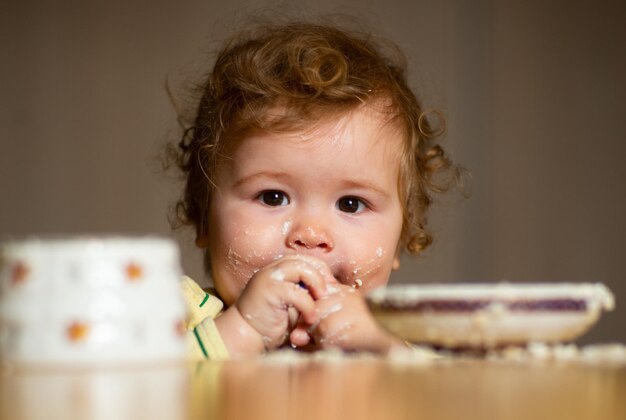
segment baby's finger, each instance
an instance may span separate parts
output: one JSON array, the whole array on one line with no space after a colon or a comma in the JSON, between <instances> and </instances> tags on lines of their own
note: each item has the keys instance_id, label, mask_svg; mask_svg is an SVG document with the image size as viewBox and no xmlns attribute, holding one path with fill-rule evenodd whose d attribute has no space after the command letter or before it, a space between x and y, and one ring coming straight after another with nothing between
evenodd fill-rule
<instances>
[{"instance_id":1,"label":"baby's finger","mask_svg":"<svg viewBox=\"0 0 626 420\"><path fill-rule=\"evenodd\" d=\"M297 327L297 326L300 322L300 315L298 311L293 307L289 307L287 313L288 311L288 330L290 331Z\"/></svg>"},{"instance_id":2,"label":"baby's finger","mask_svg":"<svg viewBox=\"0 0 626 420\"><path fill-rule=\"evenodd\" d=\"M320 272L324 279L327 283L332 282L336 282L336 280L332 273L330 268L327 263L320 259L309 255L299 254L290 254L281 258L281 261L291 260L294 261L302 261L309 264Z\"/></svg>"},{"instance_id":3,"label":"baby's finger","mask_svg":"<svg viewBox=\"0 0 626 420\"><path fill-rule=\"evenodd\" d=\"M311 338L307 331L305 326L299 326L290 332L290 341L293 347L302 347L307 345L311 343Z\"/></svg>"},{"instance_id":4,"label":"baby's finger","mask_svg":"<svg viewBox=\"0 0 626 420\"><path fill-rule=\"evenodd\" d=\"M271 266L269 274L270 278L276 282L289 282L299 286L304 290L308 291L314 299L318 299L324 295L326 290L325 280L321 273L316 268L304 261L298 260L285 260Z\"/></svg>"},{"instance_id":5,"label":"baby's finger","mask_svg":"<svg viewBox=\"0 0 626 420\"><path fill-rule=\"evenodd\" d=\"M287 309L287 316L294 308L300 315L301 320L305 323L310 324L316 321L318 316L313 298L307 289L302 288L296 283L282 280L284 281L275 283L272 289L277 302L283 310ZM288 324L290 321L288 318L287 320Z\"/></svg>"}]
</instances>

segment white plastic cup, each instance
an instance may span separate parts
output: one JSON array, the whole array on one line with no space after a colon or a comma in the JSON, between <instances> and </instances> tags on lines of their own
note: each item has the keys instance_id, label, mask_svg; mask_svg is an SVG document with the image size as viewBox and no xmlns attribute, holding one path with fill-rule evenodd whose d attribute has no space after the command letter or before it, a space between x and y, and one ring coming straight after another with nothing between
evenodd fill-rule
<instances>
[{"instance_id":1,"label":"white plastic cup","mask_svg":"<svg viewBox=\"0 0 626 420\"><path fill-rule=\"evenodd\" d=\"M186 312L179 283L182 273L178 246L173 240L157 237L83 237L37 238L4 241L0 246L0 358L6 362L22 365L81 366L120 364L147 364L184 360L186 353L186 340L183 326Z\"/></svg>"}]
</instances>

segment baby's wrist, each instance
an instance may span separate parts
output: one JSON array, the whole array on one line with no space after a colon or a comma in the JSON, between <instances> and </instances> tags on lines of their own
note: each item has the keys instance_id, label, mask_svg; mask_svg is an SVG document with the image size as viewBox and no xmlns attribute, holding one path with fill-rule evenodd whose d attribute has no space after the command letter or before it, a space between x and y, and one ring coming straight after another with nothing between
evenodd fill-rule
<instances>
[{"instance_id":1,"label":"baby's wrist","mask_svg":"<svg viewBox=\"0 0 626 420\"><path fill-rule=\"evenodd\" d=\"M231 357L246 357L259 355L265 352L265 344L262 336L242 315L236 305L232 305L215 320L216 325L228 350Z\"/></svg>"},{"instance_id":2,"label":"baby's wrist","mask_svg":"<svg viewBox=\"0 0 626 420\"><path fill-rule=\"evenodd\" d=\"M381 346L378 352L381 355L387 355L393 352L400 350L405 350L409 348L408 343L405 341L391 334L386 331L380 330L379 332L381 335L381 341L380 339Z\"/></svg>"}]
</instances>

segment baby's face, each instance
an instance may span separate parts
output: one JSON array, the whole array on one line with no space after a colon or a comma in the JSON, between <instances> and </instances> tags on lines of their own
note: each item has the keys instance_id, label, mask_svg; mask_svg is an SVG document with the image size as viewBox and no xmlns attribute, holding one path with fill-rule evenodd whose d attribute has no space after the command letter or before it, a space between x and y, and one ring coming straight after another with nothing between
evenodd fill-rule
<instances>
[{"instance_id":1,"label":"baby's face","mask_svg":"<svg viewBox=\"0 0 626 420\"><path fill-rule=\"evenodd\" d=\"M387 284L392 269L398 266L398 247L403 221L403 211L398 192L398 182L402 136L394 124L386 124L383 116L367 107L363 107L347 116L320 124L314 129L289 134L259 133L246 137L234 152L232 158L218 169L216 188L210 208L210 236L204 240L209 249L215 288L228 306L234 303L253 274L274 260L288 254L308 254L325 261L339 282L350 285L359 285L363 292Z\"/></svg>"}]
</instances>

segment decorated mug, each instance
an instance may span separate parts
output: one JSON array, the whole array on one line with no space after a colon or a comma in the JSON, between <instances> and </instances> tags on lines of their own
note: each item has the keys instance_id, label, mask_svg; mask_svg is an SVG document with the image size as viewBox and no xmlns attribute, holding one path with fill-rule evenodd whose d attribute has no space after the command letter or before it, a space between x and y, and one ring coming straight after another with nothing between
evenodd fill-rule
<instances>
[{"instance_id":1,"label":"decorated mug","mask_svg":"<svg viewBox=\"0 0 626 420\"><path fill-rule=\"evenodd\" d=\"M37 238L4 241L0 246L0 358L9 363L37 365L75 366L128 363L157 363L184 359L186 352L184 325L186 314L179 282L182 274L178 247L173 240L157 237L83 237Z\"/></svg>"}]
</instances>

